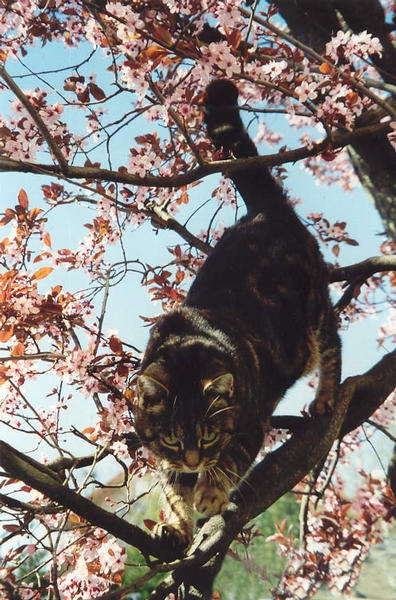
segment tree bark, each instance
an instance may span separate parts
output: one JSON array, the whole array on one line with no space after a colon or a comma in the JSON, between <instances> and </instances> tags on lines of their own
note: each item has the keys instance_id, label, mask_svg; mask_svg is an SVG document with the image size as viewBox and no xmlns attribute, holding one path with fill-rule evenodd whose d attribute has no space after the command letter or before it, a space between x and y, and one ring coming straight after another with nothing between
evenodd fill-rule
<instances>
[{"instance_id":1,"label":"tree bark","mask_svg":"<svg viewBox=\"0 0 396 600\"><path fill-rule=\"evenodd\" d=\"M276 0L275 2L281 15L287 23L294 37L312 47L319 52L323 52L327 41L341 28L340 15L348 27L355 33L365 30L379 38L383 48L382 57L374 55L371 59L385 82L396 84L396 50L389 35L390 28L379 0L320 0ZM385 132L380 134L352 142L349 148L351 161L362 185L372 199L382 219L386 234L396 243L396 180L395 176L396 166L396 155Z\"/></svg>"}]
</instances>

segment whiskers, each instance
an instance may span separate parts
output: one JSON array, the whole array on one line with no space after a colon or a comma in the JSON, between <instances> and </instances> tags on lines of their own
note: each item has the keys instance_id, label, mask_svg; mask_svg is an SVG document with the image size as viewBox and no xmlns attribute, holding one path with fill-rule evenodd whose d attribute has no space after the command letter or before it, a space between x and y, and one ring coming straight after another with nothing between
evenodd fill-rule
<instances>
[{"instance_id":1,"label":"whiskers","mask_svg":"<svg viewBox=\"0 0 396 600\"><path fill-rule=\"evenodd\" d=\"M207 416L208 420L223 412L230 410L233 410L237 407L231 406L227 407L225 407L220 409L209 415Z\"/></svg>"},{"instance_id":2,"label":"whiskers","mask_svg":"<svg viewBox=\"0 0 396 600\"><path fill-rule=\"evenodd\" d=\"M233 488L236 488L242 481L249 486L252 491L255 491L254 487L241 475L229 468L224 466L223 468L218 465L220 464L214 464L206 473L206 475L213 484L214 485L226 490L229 491ZM238 491L244 501L244 495L238 490Z\"/></svg>"},{"instance_id":3,"label":"whiskers","mask_svg":"<svg viewBox=\"0 0 396 600\"><path fill-rule=\"evenodd\" d=\"M212 401L206 411L204 417L205 418L214 404L217 402L220 397L220 395L217 395Z\"/></svg>"}]
</instances>

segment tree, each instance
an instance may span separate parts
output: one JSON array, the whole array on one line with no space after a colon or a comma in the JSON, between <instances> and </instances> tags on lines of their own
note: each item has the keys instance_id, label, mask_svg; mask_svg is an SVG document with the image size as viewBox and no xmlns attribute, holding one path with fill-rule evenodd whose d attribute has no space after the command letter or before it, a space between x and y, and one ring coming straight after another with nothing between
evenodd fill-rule
<instances>
[{"instance_id":1,"label":"tree","mask_svg":"<svg viewBox=\"0 0 396 600\"><path fill-rule=\"evenodd\" d=\"M310 598L323 583L344 593L354 585L370 546L381 540L395 511L393 466L389 481L361 472L360 489L352 501L346 498L337 465L362 443L361 424L368 437L377 427L388 435L395 407L396 351L386 350L395 338L395 301L391 294L395 281L394 231L395 68L389 3L365 0L365 12L354 2L326 0L319 9L308 1L262 3L230 0L167 0L104 2L100 0L10 0L1 4L1 86L5 101L1 124L0 170L24 178L16 199L7 198L0 224L6 233L0 244L1 259L0 374L2 389L0 412L9 443L1 441L3 545L0 574L6 598L119 598L159 574L167 575L152 594L156 600L183 588L185 597L211 598L214 579L233 539L282 495L293 489L301 501L300 546L282 523L272 537L288 562L273 594L276 598ZM222 233L213 204L219 199L231 220L237 209L236 193L226 175L253 163L274 167L275 173L285 180L287 164L301 161L320 180L349 188L353 170L347 154L364 186L375 196L387 236L382 237L378 256L344 267L337 260L344 245L355 245L342 214L333 224L321 213L312 213L304 218L329 251L329 279L339 296L336 306L343 327L385 307L378 339L384 351L368 372L348 378L342 382L340 402L330 417L273 416L274 435L268 438L267 451L241 483L226 515L212 518L201 527L185 557L174 552L143 527L124 518L136 499L108 503L109 511L87 498L93 485L104 485L97 474L102 462L115 459L124 473L123 487L155 468L152 457L142 450L133 430L134 381L140 361L135 333L119 322L120 334L104 330L109 303L119 290L134 299L129 277L134 273L164 311L182 302L188 282ZM214 151L203 130L200 111L205 87L213 77L231 77L240 87L245 115L255 129L257 142L279 143L279 138L261 119L269 114L286 115L289 127L309 126L300 146L249 159L232 160ZM147 264L128 252L128 234L139 225L160 246L168 229L176 236L158 265ZM53 235L66 227L50 230L53 219L75 219L70 229L77 228L83 206L91 209L87 235L75 248L54 246ZM197 208L195 186L213 173L223 173L208 206L201 201L206 223L204 234L189 226ZM121 586L126 553L122 542L138 548L147 570L129 586ZM97 414L88 426L66 420L67 406L93 401ZM37 551L44 551L36 584L19 570ZM58 68L41 68L36 60L55 52ZM48 446L45 461L29 454ZM35 70L28 65L31 55L36 56ZM185 223L177 216L191 210ZM321 141L312 126L321 128ZM138 305L128 309L139 315ZM76 454L76 441L84 451ZM50 398L42 404L35 397Z\"/></svg>"}]
</instances>

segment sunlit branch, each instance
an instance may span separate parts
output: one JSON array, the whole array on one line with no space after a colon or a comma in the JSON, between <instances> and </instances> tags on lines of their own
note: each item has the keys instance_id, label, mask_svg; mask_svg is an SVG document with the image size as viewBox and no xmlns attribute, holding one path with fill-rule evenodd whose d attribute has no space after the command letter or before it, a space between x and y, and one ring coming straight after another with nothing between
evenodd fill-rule
<instances>
[{"instance_id":1,"label":"sunlit branch","mask_svg":"<svg viewBox=\"0 0 396 600\"><path fill-rule=\"evenodd\" d=\"M278 153L238 159L226 159L205 163L185 173L168 177L149 175L141 177L128 173L124 170L117 171L95 167L68 166L66 175L71 179L105 181L136 186L171 188L178 188L193 183L204 177L214 173L239 171L247 168L264 166L270 167L291 162L295 162L311 156L315 156L328 149L329 142L327 138L319 142L314 142L311 148L304 146L291 150L283 151ZM35 174L57 176L62 177L62 171L58 165L17 161L10 158L0 158L0 172L23 172ZM389 122L383 122L359 128L352 132L337 132L332 135L332 149L341 148L358 139L377 133L391 131Z\"/></svg>"},{"instance_id":2,"label":"sunlit branch","mask_svg":"<svg viewBox=\"0 0 396 600\"><path fill-rule=\"evenodd\" d=\"M371 416L394 390L396 387L396 350L387 354L377 363L372 368L362 375L351 377L346 380L343 385L347 384L353 392L349 408L340 432L340 438L368 420ZM302 431L309 419L305 417L281 415L283 416L272 416L270 422L272 427L297 432Z\"/></svg>"},{"instance_id":3,"label":"sunlit branch","mask_svg":"<svg viewBox=\"0 0 396 600\"><path fill-rule=\"evenodd\" d=\"M341 386L340 400L331 417L304 419L298 430L283 446L258 463L241 483L228 512L223 516L213 517L200 531L186 559L181 562L172 576L173 581L180 581L187 576L194 581L200 572L196 567L205 563L216 554L216 563L220 560L234 537L245 523L263 511L288 490L294 487L314 465L326 455L334 439L360 424L384 401L396 384L396 351L385 356L365 374L346 379ZM165 549L163 544L138 528L107 512L63 485L54 471L24 455L2 441L0 447L0 462L9 475L20 479L95 525L103 527L124 541L137 547L145 553L169 559L169 547ZM345 418L349 400L350 407Z\"/></svg>"},{"instance_id":4,"label":"sunlit branch","mask_svg":"<svg viewBox=\"0 0 396 600\"><path fill-rule=\"evenodd\" d=\"M335 268L330 271L329 278L330 282L344 281L345 280L365 279L378 272L384 272L396 270L396 255L391 255L389 256L374 256L355 264L344 267Z\"/></svg>"},{"instance_id":5,"label":"sunlit branch","mask_svg":"<svg viewBox=\"0 0 396 600\"><path fill-rule=\"evenodd\" d=\"M4 363L12 361L29 360L41 360L51 362L58 360L64 359L66 357L61 354L50 352L43 352L39 353L31 354L27 354L12 356L0 357L0 363Z\"/></svg>"},{"instance_id":6,"label":"sunlit branch","mask_svg":"<svg viewBox=\"0 0 396 600\"><path fill-rule=\"evenodd\" d=\"M85 467L90 466L94 463L98 462L107 456L112 454L103 448L100 454L96 453L81 457L60 457L50 462L48 466L52 471L59 472L63 471L67 469L77 469Z\"/></svg>"}]
</instances>

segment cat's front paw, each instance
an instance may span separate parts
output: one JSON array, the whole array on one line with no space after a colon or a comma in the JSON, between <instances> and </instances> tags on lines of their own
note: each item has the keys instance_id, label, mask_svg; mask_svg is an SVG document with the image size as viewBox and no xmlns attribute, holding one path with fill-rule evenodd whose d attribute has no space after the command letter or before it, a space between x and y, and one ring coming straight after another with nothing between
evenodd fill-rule
<instances>
[{"instance_id":1,"label":"cat's front paw","mask_svg":"<svg viewBox=\"0 0 396 600\"><path fill-rule=\"evenodd\" d=\"M194 502L196 510L206 517L209 517L217 514L221 514L226 508L229 501L227 492L221 488L209 486L207 482L197 483L194 495Z\"/></svg>"},{"instance_id":2,"label":"cat's front paw","mask_svg":"<svg viewBox=\"0 0 396 600\"><path fill-rule=\"evenodd\" d=\"M188 547L191 543L192 539L192 532L189 531L187 527L184 528L182 524L178 525L173 524L169 524L165 522L160 522L155 525L152 531L153 535L160 538L170 544L173 549L184 549Z\"/></svg>"}]
</instances>

